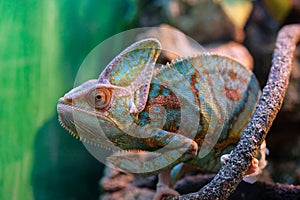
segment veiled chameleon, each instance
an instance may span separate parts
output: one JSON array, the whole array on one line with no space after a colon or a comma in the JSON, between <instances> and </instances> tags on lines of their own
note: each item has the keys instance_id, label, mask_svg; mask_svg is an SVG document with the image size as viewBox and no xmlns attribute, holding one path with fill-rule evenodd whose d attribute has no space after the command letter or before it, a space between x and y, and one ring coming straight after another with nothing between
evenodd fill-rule
<instances>
[{"instance_id":1,"label":"veiled chameleon","mask_svg":"<svg viewBox=\"0 0 300 200\"><path fill-rule=\"evenodd\" d=\"M236 61L226 57L219 55L205 53L197 56L178 59L166 65L155 64L162 47L157 39L146 39L133 44L122 52L114 59L109 64L96 80L90 80L75 88L66 94L60 99L57 107L61 124L75 136L85 141L108 148L113 151L138 152L155 152L136 157L131 154L114 155L108 158L110 162L122 169L132 172L152 174L161 172L158 190L162 193L177 194L167 189L168 175L169 169L183 162L197 166L205 170L215 171L219 169L221 156L229 153L239 140L241 132L251 116L260 95L260 89L257 81L252 73ZM249 169L249 174L257 170L257 165L255 169ZM142 157L143 161L137 160ZM157 199L162 196L158 195Z\"/></svg>"}]
</instances>

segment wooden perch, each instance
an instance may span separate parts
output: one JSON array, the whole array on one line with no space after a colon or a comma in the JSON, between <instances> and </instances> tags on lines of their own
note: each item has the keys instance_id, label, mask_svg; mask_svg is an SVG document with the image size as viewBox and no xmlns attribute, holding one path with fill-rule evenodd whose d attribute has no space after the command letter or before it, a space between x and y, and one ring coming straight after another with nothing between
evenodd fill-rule
<instances>
[{"instance_id":1,"label":"wooden perch","mask_svg":"<svg viewBox=\"0 0 300 200\"><path fill-rule=\"evenodd\" d=\"M238 144L231 154L230 158L213 179L213 180L197 192L175 197L169 197L165 199L177 200L192 199L227 199L236 189L242 179L252 160L257 154L261 144L264 140L277 114L280 109L288 86L294 52L298 41L300 40L300 25L287 25L280 30L276 42L276 46L273 55L272 65L270 71L267 83L262 92L262 95L257 106L254 114L244 131ZM300 188L291 188L294 190Z\"/></svg>"}]
</instances>

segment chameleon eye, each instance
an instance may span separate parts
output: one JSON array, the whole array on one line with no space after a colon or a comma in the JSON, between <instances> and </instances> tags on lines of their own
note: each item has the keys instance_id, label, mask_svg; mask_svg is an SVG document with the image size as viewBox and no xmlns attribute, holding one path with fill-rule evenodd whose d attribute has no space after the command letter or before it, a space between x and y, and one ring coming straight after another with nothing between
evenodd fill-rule
<instances>
[{"instance_id":1,"label":"chameleon eye","mask_svg":"<svg viewBox=\"0 0 300 200\"><path fill-rule=\"evenodd\" d=\"M110 103L111 95L111 94L110 90L103 88L97 89L93 91L89 94L89 98L88 100L89 104L97 109L103 109L107 108Z\"/></svg>"}]
</instances>

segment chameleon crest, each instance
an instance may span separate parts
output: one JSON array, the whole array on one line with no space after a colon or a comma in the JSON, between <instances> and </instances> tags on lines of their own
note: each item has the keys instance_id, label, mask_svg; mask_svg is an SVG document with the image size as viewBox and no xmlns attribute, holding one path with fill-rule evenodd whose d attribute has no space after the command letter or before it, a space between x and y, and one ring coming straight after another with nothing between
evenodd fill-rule
<instances>
[{"instance_id":1,"label":"chameleon crest","mask_svg":"<svg viewBox=\"0 0 300 200\"><path fill-rule=\"evenodd\" d=\"M134 152L140 151L157 153L146 155L151 158L139 162L135 157L123 155L117 155L109 157L109 161L120 168L130 172L139 172L149 174L163 172L183 162L195 165L205 170L214 171L218 170L221 164L220 160L221 156L230 152L239 140L241 132L250 119L260 95L260 89L257 81L253 74L235 60L217 54L202 54L197 56L178 59L166 65L158 65L156 62L162 47L157 39L146 39L132 44L111 61L97 80L90 80L75 88L60 98L57 108L61 124L73 135L83 140L109 149L116 152L124 150Z\"/></svg>"}]
</instances>

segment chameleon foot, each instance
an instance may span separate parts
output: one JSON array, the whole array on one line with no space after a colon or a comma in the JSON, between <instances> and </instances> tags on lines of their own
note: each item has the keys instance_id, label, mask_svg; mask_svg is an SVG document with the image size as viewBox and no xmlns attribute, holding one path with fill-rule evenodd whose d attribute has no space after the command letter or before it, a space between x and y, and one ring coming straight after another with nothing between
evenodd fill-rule
<instances>
[{"instance_id":1,"label":"chameleon foot","mask_svg":"<svg viewBox=\"0 0 300 200\"><path fill-rule=\"evenodd\" d=\"M251 164L248 169L245 173L245 177L243 179L244 181L252 184L257 181L260 175L261 171L261 169L259 167L259 161L255 158L254 158L251 163ZM220 157L222 165L223 164L225 164L228 159L229 161L229 155L231 154L225 154Z\"/></svg>"},{"instance_id":2,"label":"chameleon foot","mask_svg":"<svg viewBox=\"0 0 300 200\"><path fill-rule=\"evenodd\" d=\"M252 184L257 181L262 173L262 171L267 165L266 155L270 154L269 153L269 151L266 147L266 142L264 141L261 146L259 154L260 154L260 156L259 160L255 158L252 161L251 165L248 170L247 169L246 175L243 179L244 181Z\"/></svg>"},{"instance_id":3,"label":"chameleon foot","mask_svg":"<svg viewBox=\"0 0 300 200\"><path fill-rule=\"evenodd\" d=\"M264 141L261 146L260 152L260 159L254 158L253 159L248 169L245 173L245 177L243 179L245 182L253 184L254 183L258 180L262 172L262 168L263 170L265 168L267 164L266 157L269 153L269 151L266 147L266 142ZM225 164L228 159L229 161L229 155L231 154L223 154L220 159L222 164Z\"/></svg>"}]
</instances>

